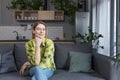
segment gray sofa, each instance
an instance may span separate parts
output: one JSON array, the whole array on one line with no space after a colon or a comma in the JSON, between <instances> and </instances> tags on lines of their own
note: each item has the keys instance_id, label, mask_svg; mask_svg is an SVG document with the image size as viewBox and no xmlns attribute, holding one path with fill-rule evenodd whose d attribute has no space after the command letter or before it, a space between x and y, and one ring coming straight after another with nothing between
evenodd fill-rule
<instances>
[{"instance_id":1,"label":"gray sofa","mask_svg":"<svg viewBox=\"0 0 120 80\"><path fill-rule=\"evenodd\" d=\"M49 80L118 80L117 76L115 72L114 65L114 61L108 57L97 53L92 53L92 50L90 45L81 45L83 44L76 45L78 44L55 43L55 60L56 68L57 68L54 74ZM30 76L20 76L18 72L21 66L27 59L25 52L25 46L24 48L25 43L1 43L0 46L1 59L0 70L0 80L30 80ZM93 71L91 72L69 72L69 54L68 56L69 51L77 51L84 52L88 53L88 52L92 54L92 64L91 66ZM6 62L8 62L9 62L8 64L6 63L4 66L5 60L7 60ZM8 59L11 58L12 54L13 56L13 59ZM9 57L7 57L7 59L4 58L9 55ZM11 66L10 68L6 68L9 66ZM11 50L13 52L10 52ZM8 53L12 53L10 54Z\"/></svg>"}]
</instances>

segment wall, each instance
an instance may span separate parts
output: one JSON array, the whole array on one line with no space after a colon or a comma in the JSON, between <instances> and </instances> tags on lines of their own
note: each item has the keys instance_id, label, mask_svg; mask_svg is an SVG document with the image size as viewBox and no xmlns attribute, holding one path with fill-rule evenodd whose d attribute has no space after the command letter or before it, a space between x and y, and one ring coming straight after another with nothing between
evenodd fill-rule
<instances>
[{"instance_id":1,"label":"wall","mask_svg":"<svg viewBox=\"0 0 120 80\"><path fill-rule=\"evenodd\" d=\"M16 22L13 18L13 14L14 10L9 10L5 7L13 0L0 0L0 26L8 26L6 27L11 28L11 26L13 26L20 27L22 23L23 24L27 24L25 25L30 24L34 22ZM72 37L75 33L75 25L71 25L68 21L66 17L65 16L65 21L63 22L48 22L46 21L47 26L63 26L64 33L65 35L65 39L69 40L73 38ZM48 7L50 8L49 5Z\"/></svg>"},{"instance_id":2,"label":"wall","mask_svg":"<svg viewBox=\"0 0 120 80\"><path fill-rule=\"evenodd\" d=\"M17 31L18 32L18 36L20 36L20 39L23 39L23 36L25 36L25 39L31 39L32 37L31 30L24 28L26 27L16 26L0 26L0 40L16 40L16 38L17 34L13 31Z\"/></svg>"},{"instance_id":3,"label":"wall","mask_svg":"<svg viewBox=\"0 0 120 80\"><path fill-rule=\"evenodd\" d=\"M23 26L25 27L17 26L0 26L0 40L16 40L17 38L17 36L19 36L19 40L23 40L27 39L28 40L32 38L32 32L31 31L32 27L30 26ZM63 31L63 27L61 26L58 27L54 26L47 26L47 37L48 37L53 40L57 40L55 39L59 40L58 39L60 40L64 40ZM8 33L5 33L6 32Z\"/></svg>"}]
</instances>

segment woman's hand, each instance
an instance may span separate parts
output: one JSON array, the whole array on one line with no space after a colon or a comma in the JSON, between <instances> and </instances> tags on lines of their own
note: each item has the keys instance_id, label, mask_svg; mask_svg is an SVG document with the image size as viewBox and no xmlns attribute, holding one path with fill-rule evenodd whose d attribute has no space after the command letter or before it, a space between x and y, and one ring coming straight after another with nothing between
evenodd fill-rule
<instances>
[{"instance_id":1,"label":"woman's hand","mask_svg":"<svg viewBox=\"0 0 120 80\"><path fill-rule=\"evenodd\" d=\"M19 75L23 75L24 72L27 67L27 66L31 66L31 65L28 61L24 63L20 69L19 73L21 74Z\"/></svg>"},{"instance_id":2,"label":"woman's hand","mask_svg":"<svg viewBox=\"0 0 120 80\"><path fill-rule=\"evenodd\" d=\"M40 47L41 43L42 43L42 39L38 37L35 37L36 46Z\"/></svg>"}]
</instances>

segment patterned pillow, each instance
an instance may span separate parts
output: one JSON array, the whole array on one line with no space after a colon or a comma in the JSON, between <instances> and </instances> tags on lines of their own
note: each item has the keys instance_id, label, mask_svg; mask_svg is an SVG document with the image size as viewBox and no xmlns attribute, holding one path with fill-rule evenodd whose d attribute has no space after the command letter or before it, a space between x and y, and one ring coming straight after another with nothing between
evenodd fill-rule
<instances>
[{"instance_id":1,"label":"patterned pillow","mask_svg":"<svg viewBox=\"0 0 120 80\"><path fill-rule=\"evenodd\" d=\"M0 55L1 59L0 57L0 73L10 72L13 71L17 71L14 59L13 52L14 51L8 51L10 52L2 53Z\"/></svg>"}]
</instances>

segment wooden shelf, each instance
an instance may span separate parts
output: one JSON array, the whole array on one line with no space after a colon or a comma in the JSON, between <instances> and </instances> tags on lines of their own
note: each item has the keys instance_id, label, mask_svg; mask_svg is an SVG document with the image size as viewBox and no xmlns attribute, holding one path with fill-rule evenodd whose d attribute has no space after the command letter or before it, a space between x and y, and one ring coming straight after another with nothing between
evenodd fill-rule
<instances>
[{"instance_id":1,"label":"wooden shelf","mask_svg":"<svg viewBox=\"0 0 120 80\"><path fill-rule=\"evenodd\" d=\"M37 19L38 15L38 11L32 10L15 10L14 15L15 20L19 20L17 21L24 20L39 20Z\"/></svg>"},{"instance_id":2,"label":"wooden shelf","mask_svg":"<svg viewBox=\"0 0 120 80\"><path fill-rule=\"evenodd\" d=\"M63 17L64 13L63 11L55 11L55 17L54 15L56 21L57 20L64 20L64 15Z\"/></svg>"},{"instance_id":3,"label":"wooden shelf","mask_svg":"<svg viewBox=\"0 0 120 80\"><path fill-rule=\"evenodd\" d=\"M64 19L64 11L60 11L60 10L53 11L49 10L50 11L40 10L15 10L14 13L14 19L17 21L25 21L38 20L45 20L49 21L47 20L51 21L49 20L56 21L63 21Z\"/></svg>"},{"instance_id":4,"label":"wooden shelf","mask_svg":"<svg viewBox=\"0 0 120 80\"><path fill-rule=\"evenodd\" d=\"M38 20L54 20L54 14L55 16L54 12L55 11L38 11Z\"/></svg>"}]
</instances>

